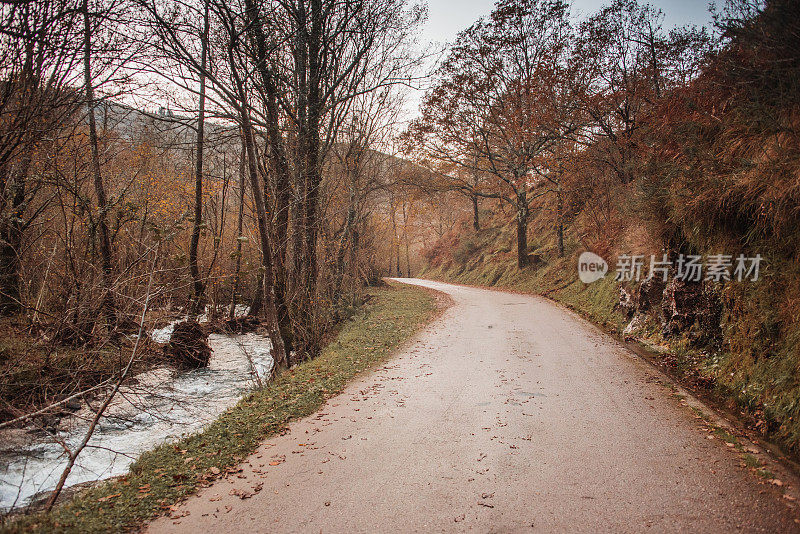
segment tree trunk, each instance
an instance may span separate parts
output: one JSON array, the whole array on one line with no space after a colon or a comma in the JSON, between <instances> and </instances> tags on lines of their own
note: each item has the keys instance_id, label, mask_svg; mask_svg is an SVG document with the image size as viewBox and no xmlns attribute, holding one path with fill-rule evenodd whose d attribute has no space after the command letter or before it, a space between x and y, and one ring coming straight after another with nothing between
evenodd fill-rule
<instances>
[{"instance_id":1,"label":"tree trunk","mask_svg":"<svg viewBox=\"0 0 800 534\"><path fill-rule=\"evenodd\" d=\"M256 155L254 134L249 112L248 101L243 82L236 67L233 55L229 51L229 59L231 67L231 74L240 104L239 110L242 131L246 149L247 165L256 213L256 218L261 245L264 288L264 305L268 331L272 346L272 353L274 364L272 372L273 376L277 369L288 367L288 360L284 342L281 332L276 308L274 287L273 256L270 238L270 231L265 204L263 188L259 181L259 171Z\"/></svg>"},{"instance_id":2,"label":"tree trunk","mask_svg":"<svg viewBox=\"0 0 800 534\"><path fill-rule=\"evenodd\" d=\"M302 295L303 265L304 222L303 211L304 183L301 177L296 184L296 190L291 208L292 242L292 272L290 278L291 289L292 295Z\"/></svg>"},{"instance_id":3,"label":"tree trunk","mask_svg":"<svg viewBox=\"0 0 800 534\"><path fill-rule=\"evenodd\" d=\"M203 158L204 148L204 123L206 83L205 74L207 63L207 57L209 22L209 13L208 0L205 4L203 34L201 38L201 60L199 98L199 107L196 142L194 218L189 250L189 265L193 286L193 294L190 300L189 311L189 319L195 319L203 305L205 286L200 277L198 262L198 250L202 221Z\"/></svg>"},{"instance_id":4,"label":"tree trunk","mask_svg":"<svg viewBox=\"0 0 800 534\"><path fill-rule=\"evenodd\" d=\"M476 232L480 230L479 217L479 209L478 196L473 194L471 197L472 208L473 214L473 227Z\"/></svg>"},{"instance_id":5,"label":"tree trunk","mask_svg":"<svg viewBox=\"0 0 800 534\"><path fill-rule=\"evenodd\" d=\"M261 241L265 304L265 312L270 339L272 343L272 355L277 368L288 368L288 360L275 306L275 298L273 280L272 254L269 229L262 189L259 183L259 176L254 147L255 142L246 104L242 98L243 103L241 112L242 118L242 128L244 132L250 180L257 214L257 222Z\"/></svg>"},{"instance_id":6,"label":"tree trunk","mask_svg":"<svg viewBox=\"0 0 800 534\"><path fill-rule=\"evenodd\" d=\"M360 235L357 223L352 230L350 252L349 267L353 281L354 281L353 286L354 295L355 297L355 292L359 286L360 276L358 261L358 254L360 243Z\"/></svg>"},{"instance_id":7,"label":"tree trunk","mask_svg":"<svg viewBox=\"0 0 800 534\"><path fill-rule=\"evenodd\" d=\"M22 311L22 292L20 271L21 267L20 255L24 226L23 219L26 201L26 186L34 148L30 135L24 135L21 143L23 151L19 170L14 170L11 176L2 176L3 192L5 196L2 200L4 208L10 207L8 215L3 217L0 227L0 315L11 315ZM38 92L37 81L33 71L34 51L32 42L29 38L25 51L25 59L21 75L21 87L24 95L30 97ZM0 173L6 174L8 162L0 171Z\"/></svg>"},{"instance_id":8,"label":"tree trunk","mask_svg":"<svg viewBox=\"0 0 800 534\"><path fill-rule=\"evenodd\" d=\"M405 248L406 270L406 274L408 278L411 278L410 256L409 247L409 242L406 234L405 244Z\"/></svg>"},{"instance_id":9,"label":"tree trunk","mask_svg":"<svg viewBox=\"0 0 800 534\"><path fill-rule=\"evenodd\" d=\"M86 98L88 111L89 137L91 148L91 166L95 191L99 208L98 221L102 267L102 290L101 309L108 329L112 330L116 321L116 312L113 293L113 263L109 229L107 222L107 215L108 205L100 167L100 162L96 122L94 109L95 105L91 69L91 28L88 4L88 0L83 0L82 8L84 23L84 78Z\"/></svg>"},{"instance_id":10,"label":"tree trunk","mask_svg":"<svg viewBox=\"0 0 800 534\"><path fill-rule=\"evenodd\" d=\"M391 219L393 234L393 246L395 254L395 275L399 277L401 276L400 265L400 245L398 233L397 229L396 216L396 208L393 197L390 203L391 215ZM390 269L390 275L391 273L391 267Z\"/></svg>"},{"instance_id":11,"label":"tree trunk","mask_svg":"<svg viewBox=\"0 0 800 534\"><path fill-rule=\"evenodd\" d=\"M303 351L312 357L317 355L319 349L317 336L314 329L311 301L316 297L318 277L317 252L317 237L318 227L317 218L319 189L321 180L320 171L320 127L322 108L320 80L322 47L321 46L323 13L321 0L311 0L310 21L310 32L302 31L307 51L307 61L308 73L305 102L306 110L306 121L301 126L300 140L302 164L304 172L303 224L304 238L303 248L304 258L304 266L303 288L306 293L301 305L301 321L306 332Z\"/></svg>"},{"instance_id":12,"label":"tree trunk","mask_svg":"<svg viewBox=\"0 0 800 534\"><path fill-rule=\"evenodd\" d=\"M244 140L242 134L241 153L239 164L239 206L237 218L237 238L231 302L229 313L229 321L235 320L235 310L237 303L237 293L239 289L241 269L244 207L246 180L245 166L246 150Z\"/></svg>"},{"instance_id":13,"label":"tree trunk","mask_svg":"<svg viewBox=\"0 0 800 534\"><path fill-rule=\"evenodd\" d=\"M406 265L406 269L407 277L411 278L410 257L410 251L409 253L410 246L408 232L408 216L406 203L404 201L402 210L403 216L403 231L405 254Z\"/></svg>"},{"instance_id":14,"label":"tree trunk","mask_svg":"<svg viewBox=\"0 0 800 534\"><path fill-rule=\"evenodd\" d=\"M21 243L21 234L18 229L18 224L12 218L14 213L3 222L0 231L0 315L12 315L21 312L20 269L20 262L18 254Z\"/></svg>"},{"instance_id":15,"label":"tree trunk","mask_svg":"<svg viewBox=\"0 0 800 534\"><path fill-rule=\"evenodd\" d=\"M311 30L308 42L308 113L306 134L305 138L306 144L306 177L307 181L305 213L306 223L306 255L308 287L313 297L316 291L317 275L317 252L316 248L317 234L317 212L319 189L321 179L319 166L320 150L320 123L322 118L321 83L321 56L323 52L321 48L323 14L321 0L311 0Z\"/></svg>"},{"instance_id":16,"label":"tree trunk","mask_svg":"<svg viewBox=\"0 0 800 534\"><path fill-rule=\"evenodd\" d=\"M517 248L518 268L522 269L528 265L527 236L527 228L528 210L527 201L525 193L519 193L517 200L516 226L517 242Z\"/></svg>"},{"instance_id":17,"label":"tree trunk","mask_svg":"<svg viewBox=\"0 0 800 534\"><path fill-rule=\"evenodd\" d=\"M288 218L278 217L276 211L279 203L269 181L269 177L265 175L263 183L265 202L265 208L269 217L271 213L276 216L271 218L276 222L270 226L271 232L270 236L273 256L271 259L273 267L273 279L271 283L274 289L276 310L279 323L287 353L293 350L293 341L294 336L287 295L287 278L285 260L285 246L288 240L287 236ZM265 199L273 199L272 203Z\"/></svg>"},{"instance_id":18,"label":"tree trunk","mask_svg":"<svg viewBox=\"0 0 800 534\"><path fill-rule=\"evenodd\" d=\"M355 179L351 178L348 199L348 208L340 239L337 250L336 263L336 269L334 277L334 286L333 297L336 302L340 301L342 294L342 288L345 269L345 258L349 242L352 250L353 244L350 238L356 218L357 190L355 183Z\"/></svg>"},{"instance_id":19,"label":"tree trunk","mask_svg":"<svg viewBox=\"0 0 800 534\"><path fill-rule=\"evenodd\" d=\"M248 313L248 317L258 317L261 313L263 307L264 291L264 279L263 272L259 271L257 274L257 283L255 293L251 302L250 309Z\"/></svg>"},{"instance_id":20,"label":"tree trunk","mask_svg":"<svg viewBox=\"0 0 800 534\"><path fill-rule=\"evenodd\" d=\"M319 126L321 108L320 97L319 63L321 24L322 15L320 2L312 0L309 14L305 0L296 3L295 13L297 25L294 48L297 78L297 158L299 203L295 210L294 247L295 260L294 289L296 317L294 323L297 351L305 357L314 357L318 351L318 342L312 305L316 293L317 275L316 225L317 199L319 180Z\"/></svg>"},{"instance_id":21,"label":"tree trunk","mask_svg":"<svg viewBox=\"0 0 800 534\"><path fill-rule=\"evenodd\" d=\"M268 147L267 154L270 159L272 169L275 173L275 192L274 199L275 229L273 238L274 252L276 305L282 330L287 342L291 339L291 321L287 299L289 283L287 261L289 211L291 196L290 173L284 144L279 125L278 92L273 73L269 68L269 51L260 14L254 0L246 0L245 4L250 26L254 30L257 58L257 67L265 90L266 128ZM291 352L291 346L286 348Z\"/></svg>"},{"instance_id":22,"label":"tree trunk","mask_svg":"<svg viewBox=\"0 0 800 534\"><path fill-rule=\"evenodd\" d=\"M395 276L400 277L402 276L400 258L401 260L400 251L400 243L398 238L396 241L396 259L395 272Z\"/></svg>"},{"instance_id":23,"label":"tree trunk","mask_svg":"<svg viewBox=\"0 0 800 534\"><path fill-rule=\"evenodd\" d=\"M7 181L10 199L6 199L6 203L10 205L10 213L4 218L0 227L0 315L11 315L22 311L22 293L20 272L21 266L19 254L22 246L23 226L23 219L26 195L26 183L32 157L31 151L33 147L26 147L25 151L22 156L21 168L15 174L12 181Z\"/></svg>"},{"instance_id":24,"label":"tree trunk","mask_svg":"<svg viewBox=\"0 0 800 534\"><path fill-rule=\"evenodd\" d=\"M564 257L565 252L564 247L564 231L563 208L563 196L560 184L560 182L557 191L557 226L558 248L559 257Z\"/></svg>"},{"instance_id":25,"label":"tree trunk","mask_svg":"<svg viewBox=\"0 0 800 534\"><path fill-rule=\"evenodd\" d=\"M304 249L307 223L305 206L307 193L306 167L307 163L304 154L304 139L306 134L307 114L307 62L308 51L307 46L306 10L305 1L297 2L297 25L296 40L294 52L297 78L297 133L295 158L297 169L296 174L297 178L293 216L294 223L293 234L293 249L294 271L293 275L294 295L298 297L296 305L301 310L306 305L307 290L305 286L306 254Z\"/></svg>"}]
</instances>

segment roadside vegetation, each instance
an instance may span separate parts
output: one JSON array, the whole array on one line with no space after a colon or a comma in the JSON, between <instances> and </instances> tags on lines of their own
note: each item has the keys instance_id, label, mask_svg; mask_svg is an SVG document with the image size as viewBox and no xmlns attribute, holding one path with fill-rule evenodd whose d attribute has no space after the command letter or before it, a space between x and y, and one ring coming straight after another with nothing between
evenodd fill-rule
<instances>
[{"instance_id":1,"label":"roadside vegetation","mask_svg":"<svg viewBox=\"0 0 800 534\"><path fill-rule=\"evenodd\" d=\"M416 270L426 277L543 294L563 303L618 334L643 340L659 352L658 361L674 374L724 402L759 431L798 455L800 446L800 141L796 132L800 110L800 13L798 3L785 0L758 2L731 1L714 12L714 29L662 28L663 14L642 2L615 0L579 22L570 18L560 2L519 2L502 0L490 16L461 33L422 106L422 115L405 134L409 154L430 171L407 185L410 191L432 192L439 200L442 226L418 224ZM727 255L726 276L712 278L707 269L694 281L678 266L679 257L699 256L706 269L714 255ZM608 261L606 278L587 285L578 280L578 255L589 250ZM642 259L641 275L614 280L621 261L635 255ZM735 269L737 257L760 258L759 276L736 277ZM651 256L660 261L666 254L669 266L648 280ZM539 62L534 70L524 58Z\"/></svg>"},{"instance_id":2,"label":"roadside vegetation","mask_svg":"<svg viewBox=\"0 0 800 534\"><path fill-rule=\"evenodd\" d=\"M130 470L130 474L82 491L50 512L9 518L2 532L103 532L135 529L143 521L171 511L170 507L212 480L236 470L236 465L250 453L265 439L285 431L287 423L315 412L331 397L339 393L351 379L387 360L395 349L417 332L437 312L435 298L429 291L416 287L394 283L367 290L368 302L341 325L340 330L322 350L320 356L283 372L262 389L252 392L201 432L174 443L165 444L141 456Z\"/></svg>"},{"instance_id":3,"label":"roadside vegetation","mask_svg":"<svg viewBox=\"0 0 800 534\"><path fill-rule=\"evenodd\" d=\"M28 0L0 3L0 428L18 438L9 454L29 479L27 452L46 443L59 449L59 480L45 504L51 508L118 392L145 370L170 366L184 373L214 361L207 334L263 329L271 346L270 382L197 436L140 458L130 475L26 524L65 529L122 528L155 513L222 471L293 416L303 415L410 332L427 300L408 289L381 290L359 311L382 275L416 275L546 294L623 336L637 337L662 350L661 363L746 413L757 430L800 453L800 4L795 0L729 0L713 12L714 28L664 27L664 13L640 0L609 0L593 13L575 14L566 0L499 0L490 14L460 32L422 85L428 88L417 115L407 121L403 88L420 83L428 58L415 41L426 10L409 0L182 0ZM672 266L666 280L646 279L650 258L721 255L761 259L759 279L683 280ZM609 263L609 276L588 286L577 280L576 261L582 250L599 254ZM643 276L617 283L612 278L619 259L641 255ZM62 420L86 409L81 434L64 439ZM160 345L149 334L169 323L178 334ZM8 506L23 506L22 483L2 495Z\"/></svg>"},{"instance_id":4,"label":"roadside vegetation","mask_svg":"<svg viewBox=\"0 0 800 534\"><path fill-rule=\"evenodd\" d=\"M25 505L35 493L49 491L48 508L76 476L71 467L96 446L111 411L136 386L136 414L126 414L126 425L153 414L153 390L144 391L136 375L169 371L173 383L214 362L208 333L257 332L268 339L273 374L316 358L342 321L363 303L365 287L381 281L395 229L387 214L395 204L393 183L412 166L396 156L394 139L404 106L402 87L415 80L423 53L414 46L414 33L425 17L422 8L404 0L369 0L365 2L216 0L28 0L0 4L0 440L10 475L0 483L0 514ZM158 342L150 334L162 329Z\"/></svg>"}]
</instances>

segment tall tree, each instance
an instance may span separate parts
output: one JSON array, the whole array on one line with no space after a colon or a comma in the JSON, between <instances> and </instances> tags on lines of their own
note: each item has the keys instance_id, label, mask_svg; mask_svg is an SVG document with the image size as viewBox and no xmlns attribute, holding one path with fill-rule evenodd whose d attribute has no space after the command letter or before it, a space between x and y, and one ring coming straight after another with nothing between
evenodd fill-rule
<instances>
[{"instance_id":1,"label":"tall tree","mask_svg":"<svg viewBox=\"0 0 800 534\"><path fill-rule=\"evenodd\" d=\"M708 47L708 35L691 27L679 28L667 34L662 27L664 15L660 10L633 0L615 0L581 23L576 36L572 63L586 67L587 73L586 91L578 97L585 113L591 116L593 123L593 150L597 155L595 159L599 166L610 171L623 185L635 180L637 161L636 152L641 142L641 130L647 123L647 115L664 92L696 75Z\"/></svg>"},{"instance_id":2,"label":"tall tree","mask_svg":"<svg viewBox=\"0 0 800 534\"><path fill-rule=\"evenodd\" d=\"M105 319L107 328L113 329L116 321L116 309L114 295L114 278L113 255L107 217L108 203L101 170L95 110L94 81L92 74L92 39L94 31L92 24L92 15L89 8L89 0L83 0L81 8L84 25L83 45L84 81L91 154L91 170L98 209L97 225L99 230L99 244L102 266L102 289L101 312ZM95 25L99 24L102 19L96 16Z\"/></svg>"},{"instance_id":3,"label":"tall tree","mask_svg":"<svg viewBox=\"0 0 800 534\"><path fill-rule=\"evenodd\" d=\"M208 46L210 21L208 0L204 0L203 27L201 37L201 54L199 74L199 99L195 153L195 179L194 212L193 224L189 249L189 265L193 286L193 292L189 308L189 314L191 318L196 317L203 305L205 289L205 283L201 278L198 263L198 249L202 225L203 203L203 162L205 133L206 73L208 69Z\"/></svg>"},{"instance_id":4,"label":"tall tree","mask_svg":"<svg viewBox=\"0 0 800 534\"><path fill-rule=\"evenodd\" d=\"M32 209L43 188L43 181L31 175L32 159L46 137L54 132L78 110L81 99L73 89L81 84L82 75L78 67L82 57L81 39L83 27L79 11L72 0L44 0L40 2L7 3L0 6L0 127L0 314L12 314L21 311L25 305L21 284L20 272L25 234L43 213L44 209Z\"/></svg>"},{"instance_id":5,"label":"tall tree","mask_svg":"<svg viewBox=\"0 0 800 534\"><path fill-rule=\"evenodd\" d=\"M504 0L498 3L489 20L482 20L460 34L450 54L439 70L437 84L424 100L421 118L412 123L409 136L428 157L473 172L489 173L495 180L491 192L472 190L477 196L496 196L513 207L515 215L518 267L525 267L528 262L527 230L531 201L547 191L540 188L539 176L543 157L563 136L558 105L564 100L552 97L566 71L566 60L571 33L566 4L560 0Z\"/></svg>"}]
</instances>

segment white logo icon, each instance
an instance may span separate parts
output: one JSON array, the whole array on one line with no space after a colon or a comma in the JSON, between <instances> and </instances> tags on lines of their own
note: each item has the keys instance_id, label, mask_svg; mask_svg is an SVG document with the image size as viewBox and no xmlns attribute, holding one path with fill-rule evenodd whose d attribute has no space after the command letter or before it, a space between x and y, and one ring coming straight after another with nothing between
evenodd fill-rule
<instances>
[{"instance_id":1,"label":"white logo icon","mask_svg":"<svg viewBox=\"0 0 800 534\"><path fill-rule=\"evenodd\" d=\"M604 277L608 270L608 264L603 258L596 254L587 251L581 254L578 261L578 274L581 281L587 285Z\"/></svg>"}]
</instances>

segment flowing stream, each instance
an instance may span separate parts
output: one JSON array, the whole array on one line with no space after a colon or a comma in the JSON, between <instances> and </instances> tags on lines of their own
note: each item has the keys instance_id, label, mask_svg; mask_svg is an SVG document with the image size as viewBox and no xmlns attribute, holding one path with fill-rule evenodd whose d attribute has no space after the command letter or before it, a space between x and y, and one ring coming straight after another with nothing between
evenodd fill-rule
<instances>
[{"instance_id":1,"label":"flowing stream","mask_svg":"<svg viewBox=\"0 0 800 534\"><path fill-rule=\"evenodd\" d=\"M268 338L252 333L240 335L211 334L208 339L213 353L208 367L179 373L167 368L158 368L141 374L122 388L106 411L88 445L80 455L67 481L67 486L103 479L123 474L140 454L160 444L194 432L211 422L268 374L273 363ZM0 510L23 506L31 501L36 495L54 488L68 459L62 447L53 438L40 431L18 429L0 432ZM63 418L55 434L72 448L82 441L93 413L85 407L73 415ZM162 343L168 341L173 325L151 332L152 339Z\"/></svg>"}]
</instances>

